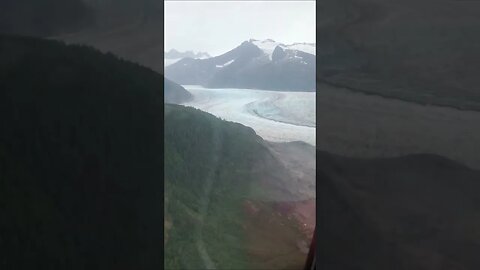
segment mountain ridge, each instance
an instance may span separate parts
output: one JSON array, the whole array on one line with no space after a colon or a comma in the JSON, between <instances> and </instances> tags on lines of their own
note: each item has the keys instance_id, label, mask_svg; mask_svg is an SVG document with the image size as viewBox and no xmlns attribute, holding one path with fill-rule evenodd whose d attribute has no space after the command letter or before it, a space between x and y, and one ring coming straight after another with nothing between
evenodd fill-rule
<instances>
[{"instance_id":1,"label":"mountain ridge","mask_svg":"<svg viewBox=\"0 0 480 270\"><path fill-rule=\"evenodd\" d=\"M315 55L305 52L303 48L297 48L299 44L291 45L282 45L272 40L259 41L251 39L243 42L238 46L224 54L206 59L199 59L185 58L166 67L165 72L166 77L180 84L196 84L211 88L243 88L273 90L314 91L315 87ZM272 58L274 49L277 51L275 60Z\"/></svg>"}]
</instances>

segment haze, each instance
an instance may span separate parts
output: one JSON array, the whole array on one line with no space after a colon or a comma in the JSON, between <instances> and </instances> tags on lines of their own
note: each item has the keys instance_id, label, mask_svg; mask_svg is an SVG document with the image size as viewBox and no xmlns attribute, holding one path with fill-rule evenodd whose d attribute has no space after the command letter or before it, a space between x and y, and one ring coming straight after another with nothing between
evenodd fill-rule
<instances>
[{"instance_id":1,"label":"haze","mask_svg":"<svg viewBox=\"0 0 480 270\"><path fill-rule=\"evenodd\" d=\"M237 46L242 42L251 38L260 39L265 39L269 38L284 43L306 42L315 43L315 1L180 1L165 1L165 50L167 51L173 48L182 51L190 50L207 52L213 56L221 54Z\"/></svg>"}]
</instances>

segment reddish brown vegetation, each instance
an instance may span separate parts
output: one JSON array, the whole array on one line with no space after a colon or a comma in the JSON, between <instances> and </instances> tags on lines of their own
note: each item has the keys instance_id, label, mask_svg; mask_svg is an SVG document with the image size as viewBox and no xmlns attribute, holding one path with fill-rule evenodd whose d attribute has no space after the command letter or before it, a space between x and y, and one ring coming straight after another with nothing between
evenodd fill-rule
<instances>
[{"instance_id":1,"label":"reddish brown vegetation","mask_svg":"<svg viewBox=\"0 0 480 270\"><path fill-rule=\"evenodd\" d=\"M247 239L247 249L253 266L257 269L302 269L304 263L308 252L308 245L312 236L314 224L315 200L311 200L296 202L263 202L246 200L243 205L245 213L245 222L244 227Z\"/></svg>"},{"instance_id":2,"label":"reddish brown vegetation","mask_svg":"<svg viewBox=\"0 0 480 270\"><path fill-rule=\"evenodd\" d=\"M307 237L312 237L315 226L315 199L309 199L307 200L291 202L278 202L274 203L274 209L283 216L295 221L298 225L301 230Z\"/></svg>"}]
</instances>

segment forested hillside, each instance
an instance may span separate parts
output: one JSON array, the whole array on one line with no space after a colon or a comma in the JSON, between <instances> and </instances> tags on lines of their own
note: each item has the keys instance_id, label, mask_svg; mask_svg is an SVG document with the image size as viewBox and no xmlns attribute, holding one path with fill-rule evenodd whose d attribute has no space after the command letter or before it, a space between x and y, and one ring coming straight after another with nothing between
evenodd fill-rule
<instances>
[{"instance_id":1,"label":"forested hillside","mask_svg":"<svg viewBox=\"0 0 480 270\"><path fill-rule=\"evenodd\" d=\"M162 164L163 150L162 133L163 111L162 93L163 77L150 70L85 47L66 46L60 42L28 38L2 37L0 41L0 123L2 127L0 135L0 248L2 252L1 269L45 268L76 269L98 268L107 269L161 269L162 236L163 212L161 206L163 195L163 177Z\"/></svg>"},{"instance_id":2,"label":"forested hillside","mask_svg":"<svg viewBox=\"0 0 480 270\"><path fill-rule=\"evenodd\" d=\"M206 248L220 268L248 268L246 264L245 241L241 226L244 219L242 211L242 201L249 192L249 186L253 180L251 168L262 151L259 137L250 129L234 123L223 122L213 116L197 110L172 105L165 108L165 187L166 219L172 223L172 227L165 232L168 239L165 251L165 269L192 269L205 266L196 245L197 241L205 241ZM227 235L231 239L224 239Z\"/></svg>"},{"instance_id":3,"label":"forested hillside","mask_svg":"<svg viewBox=\"0 0 480 270\"><path fill-rule=\"evenodd\" d=\"M214 266L219 269L301 269L306 256L298 250L297 242L306 241L311 235L306 236L302 234L298 224L285 216L275 207L276 203L270 199L268 193L273 191L273 185L266 185L265 182L277 180L275 184L279 185L280 179L271 179L277 174L288 175L287 171L273 158L264 142L252 129L236 123L223 121L214 116L196 109L175 105L166 105L165 112L165 269L204 269ZM288 201L287 196L282 199Z\"/></svg>"}]
</instances>

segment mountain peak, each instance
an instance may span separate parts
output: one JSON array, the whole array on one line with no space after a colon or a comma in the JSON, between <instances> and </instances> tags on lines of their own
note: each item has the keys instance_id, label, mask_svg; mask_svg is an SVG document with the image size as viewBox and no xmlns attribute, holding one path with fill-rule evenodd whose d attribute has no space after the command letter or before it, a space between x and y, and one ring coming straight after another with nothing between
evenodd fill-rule
<instances>
[{"instance_id":1,"label":"mountain peak","mask_svg":"<svg viewBox=\"0 0 480 270\"><path fill-rule=\"evenodd\" d=\"M273 52L272 53L272 61L277 61L285 57L288 54L280 47L282 46L276 46Z\"/></svg>"},{"instance_id":2,"label":"mountain peak","mask_svg":"<svg viewBox=\"0 0 480 270\"><path fill-rule=\"evenodd\" d=\"M315 43L299 42L294 43L287 45L276 41L272 39L258 40L254 39L250 39L248 42L246 41L245 43L250 43L256 46L260 49L271 58L271 56L276 47L278 46L284 50L286 49L300 51L314 55L316 54L316 47Z\"/></svg>"},{"instance_id":3,"label":"mountain peak","mask_svg":"<svg viewBox=\"0 0 480 270\"><path fill-rule=\"evenodd\" d=\"M284 47L284 45L271 39L267 39L262 41L256 40L252 42L251 43L256 46L264 52L264 53L268 55L271 60L272 58L272 54L275 48L278 46Z\"/></svg>"},{"instance_id":4,"label":"mountain peak","mask_svg":"<svg viewBox=\"0 0 480 270\"><path fill-rule=\"evenodd\" d=\"M261 40L252 38L251 38L246 42L257 42L264 43L273 42L277 42L274 40L269 38Z\"/></svg>"}]
</instances>

